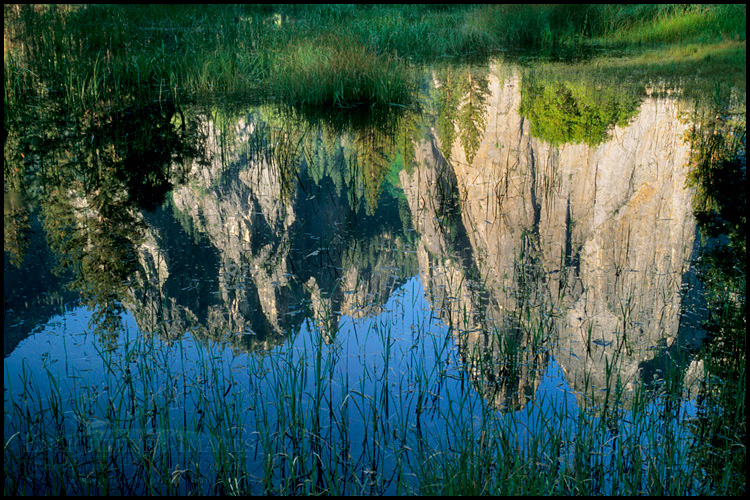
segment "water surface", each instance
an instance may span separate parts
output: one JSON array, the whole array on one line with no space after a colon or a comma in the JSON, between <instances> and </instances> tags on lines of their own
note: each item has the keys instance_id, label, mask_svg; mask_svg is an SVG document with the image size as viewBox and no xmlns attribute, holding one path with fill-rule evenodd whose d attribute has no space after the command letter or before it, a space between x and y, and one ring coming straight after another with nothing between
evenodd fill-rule
<instances>
[{"instance_id":1,"label":"water surface","mask_svg":"<svg viewBox=\"0 0 750 500\"><path fill-rule=\"evenodd\" d=\"M78 141L81 150L64 152L71 161L38 179L45 196L28 199L6 197L5 220L32 231L14 248L5 247L5 435L19 455L55 454L45 446L64 438L84 466L96 469L98 446L114 448L124 465L105 467L114 491L148 492L213 487L217 491L324 491L405 493L429 476L424 463L468 449L482 457L490 435L503 437L504 447L532 452L554 437L560 457L576 458L571 443L593 429L609 429L586 441L600 451L585 460L607 462L611 475L597 478L596 492L618 492L618 471L641 467L659 450L646 430L660 427L682 457L692 438L684 419L692 418L703 364L694 358L703 340L700 287L690 266L697 243L691 189L687 189L689 104L668 93L546 81L510 64L495 62L486 66L426 70L418 107L366 119L315 115L271 105L238 104L177 110L171 103L136 109L94 128L96 141ZM666 420L662 386L666 371L681 381L682 401ZM142 460L150 452L171 475L160 487ZM39 428L22 423L34 411L43 416ZM33 441L46 425L55 438ZM75 165L93 161L96 174ZM654 479L643 473L643 488Z\"/></svg>"}]
</instances>

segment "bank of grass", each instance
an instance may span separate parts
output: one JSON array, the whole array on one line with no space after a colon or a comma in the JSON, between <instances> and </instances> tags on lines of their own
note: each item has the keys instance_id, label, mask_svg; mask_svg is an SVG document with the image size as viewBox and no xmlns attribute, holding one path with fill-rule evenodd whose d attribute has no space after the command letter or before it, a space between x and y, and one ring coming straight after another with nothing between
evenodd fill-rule
<instances>
[{"instance_id":1,"label":"bank of grass","mask_svg":"<svg viewBox=\"0 0 750 500\"><path fill-rule=\"evenodd\" d=\"M666 4L642 4L638 5L604 6L606 14L602 15L603 25L598 34L594 37L594 41L611 46L654 45L684 45L690 43L702 43L711 44L729 40L736 41L744 41L746 36L746 6L742 4L688 4L684 5Z\"/></svg>"},{"instance_id":2,"label":"bank of grass","mask_svg":"<svg viewBox=\"0 0 750 500\"><path fill-rule=\"evenodd\" d=\"M610 87L619 89L618 100L638 98L650 93L678 95L683 102L710 104L720 98L718 94L734 94L736 99L743 101L746 85L746 45L744 41L725 41L714 44L689 44L682 46L673 45L632 50L625 54L604 56L594 59L571 62L537 61L527 67L525 81L539 80L551 84L570 86L580 85L596 95L600 99L606 96Z\"/></svg>"},{"instance_id":3,"label":"bank of grass","mask_svg":"<svg viewBox=\"0 0 750 500\"><path fill-rule=\"evenodd\" d=\"M417 82L414 66L446 58L483 57L499 53L563 59L589 57L596 48L630 51L646 60L639 64L650 71L674 59L677 69L693 67L681 61L691 59L697 67L711 60L714 67L745 68L739 52L744 53L746 9L744 5L706 6L621 5L375 6L338 5L226 6L4 6L6 105L18 102L19 95L45 91L61 92L72 106L87 106L119 98L170 98L182 101L195 101L220 95L256 99L275 99L318 106L381 106L410 104L410 90ZM733 41L729 53L705 51L704 46L712 47ZM658 48L658 56L648 58Z\"/></svg>"}]
</instances>

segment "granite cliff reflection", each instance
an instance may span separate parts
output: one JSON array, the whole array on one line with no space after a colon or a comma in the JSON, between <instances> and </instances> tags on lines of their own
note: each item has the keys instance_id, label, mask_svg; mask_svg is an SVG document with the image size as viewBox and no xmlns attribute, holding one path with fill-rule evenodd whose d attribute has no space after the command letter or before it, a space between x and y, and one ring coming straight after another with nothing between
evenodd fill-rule
<instances>
[{"instance_id":1,"label":"granite cliff reflection","mask_svg":"<svg viewBox=\"0 0 750 500\"><path fill-rule=\"evenodd\" d=\"M484 380L476 380L483 393L499 405L517 409L535 389L549 355L554 355L575 390L598 397L618 383L629 389L665 347L698 341L700 333L688 325L680 330L681 308L688 262L692 252L695 230L690 201L691 192L684 188L689 147L682 141L686 127L679 119L679 102L669 98L644 98L635 117L626 126L613 126L607 140L593 147L585 144L554 145L530 135L531 123L521 115L521 77L518 71L497 70L489 78L486 131L471 162L462 146L454 142L451 151L442 151L438 134L434 133L417 148L420 154L413 172L402 171L401 178L420 238L418 253L425 290L431 290L433 305L455 332L473 365L483 364Z\"/></svg>"},{"instance_id":2,"label":"granite cliff reflection","mask_svg":"<svg viewBox=\"0 0 750 500\"><path fill-rule=\"evenodd\" d=\"M641 96L598 125L595 141L572 134L575 144L536 138L532 121L523 115L525 93L540 87L524 85L520 69L497 67L479 74L433 73L432 102L425 102L423 112L394 115L388 127L371 124L344 130L266 106L227 117L198 112L188 117L204 140L183 181L170 192L166 205L144 214L136 249L139 272L131 274L129 287L116 293L144 332L157 332L171 340L188 331L212 339L229 339L242 350L266 350L310 318L334 340L340 316L362 317L379 313L391 293L412 276L419 275L434 313L452 329L466 369L474 375L478 390L496 406L516 410L533 394L552 356L581 396L597 398L618 383L625 388L657 371L669 350L693 346L701 334L681 312L695 232L688 189L684 189L688 151L676 98Z\"/></svg>"},{"instance_id":3,"label":"granite cliff reflection","mask_svg":"<svg viewBox=\"0 0 750 500\"><path fill-rule=\"evenodd\" d=\"M279 115L271 107L243 115L239 120L221 131L209 117L198 117L206 137L204 160L193 163L189 182L173 191L170 209L162 211L152 225L153 241L165 241L164 245L143 246L142 261L151 276L135 290L130 307L143 331L160 331L168 338L175 338L188 330L215 339L229 339L243 349L262 350L285 340L286 333L296 331L308 316L326 329L330 338L334 337L340 315L358 316L374 314L397 286L416 272L413 254L404 251L408 243L404 230L405 202L392 195L374 192L373 184L380 190L383 174L374 172L393 155L388 150L392 136L367 127L344 136L318 128L313 134L292 117ZM188 234L196 236L191 244L171 245L165 242L186 242ZM171 235L158 235L172 224Z\"/></svg>"}]
</instances>

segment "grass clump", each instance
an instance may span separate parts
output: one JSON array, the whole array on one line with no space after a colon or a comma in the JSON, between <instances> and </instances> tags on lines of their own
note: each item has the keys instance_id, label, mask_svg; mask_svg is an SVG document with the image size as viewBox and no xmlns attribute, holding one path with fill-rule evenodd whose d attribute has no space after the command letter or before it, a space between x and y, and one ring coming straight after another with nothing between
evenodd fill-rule
<instances>
[{"instance_id":1,"label":"grass clump","mask_svg":"<svg viewBox=\"0 0 750 500\"><path fill-rule=\"evenodd\" d=\"M358 105L381 105L398 104L409 101L416 80L412 71L398 57L388 54L378 54L359 43L341 37L329 36L295 42L284 48L276 57L270 86L275 96L283 101L296 105L319 107L350 107Z\"/></svg>"}]
</instances>

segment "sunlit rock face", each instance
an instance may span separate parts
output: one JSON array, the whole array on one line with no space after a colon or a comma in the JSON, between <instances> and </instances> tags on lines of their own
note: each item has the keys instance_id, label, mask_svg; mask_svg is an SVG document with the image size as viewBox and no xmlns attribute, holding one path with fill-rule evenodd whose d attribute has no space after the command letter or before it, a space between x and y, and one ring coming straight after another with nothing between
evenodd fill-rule
<instances>
[{"instance_id":1,"label":"sunlit rock face","mask_svg":"<svg viewBox=\"0 0 750 500\"><path fill-rule=\"evenodd\" d=\"M401 177L426 252L434 259L459 254L460 276L478 275L489 294L483 314L474 316L466 330L474 331L490 318L496 327L503 328L503 308L518 308L522 284L528 289L528 279L521 275L529 254L537 256L538 287L545 288L547 299L538 305L539 315L557 310L559 339L555 355L574 388L582 390L585 377L589 388L602 388L620 378L624 387L639 374L639 367L659 354L655 348L672 345L679 333L682 280L692 251L695 229L691 208L691 193L685 186L689 148L682 140L687 126L680 121L678 102L668 98L644 98L638 113L626 127L613 127L607 141L597 146L574 144L555 146L530 136L530 123L518 114L521 102L521 81L519 73L496 68L490 76L484 135L471 163L458 140L454 142L449 166L433 143L420 145L419 171ZM438 221L440 203L432 201L431 194L441 183L449 185L441 190L454 193L460 206L460 221L469 249L447 239ZM424 273L434 282L436 268L420 261ZM608 375L605 366L617 366L617 373ZM466 312L478 307L466 302L462 305ZM533 387L535 382L527 379L519 387Z\"/></svg>"}]
</instances>

